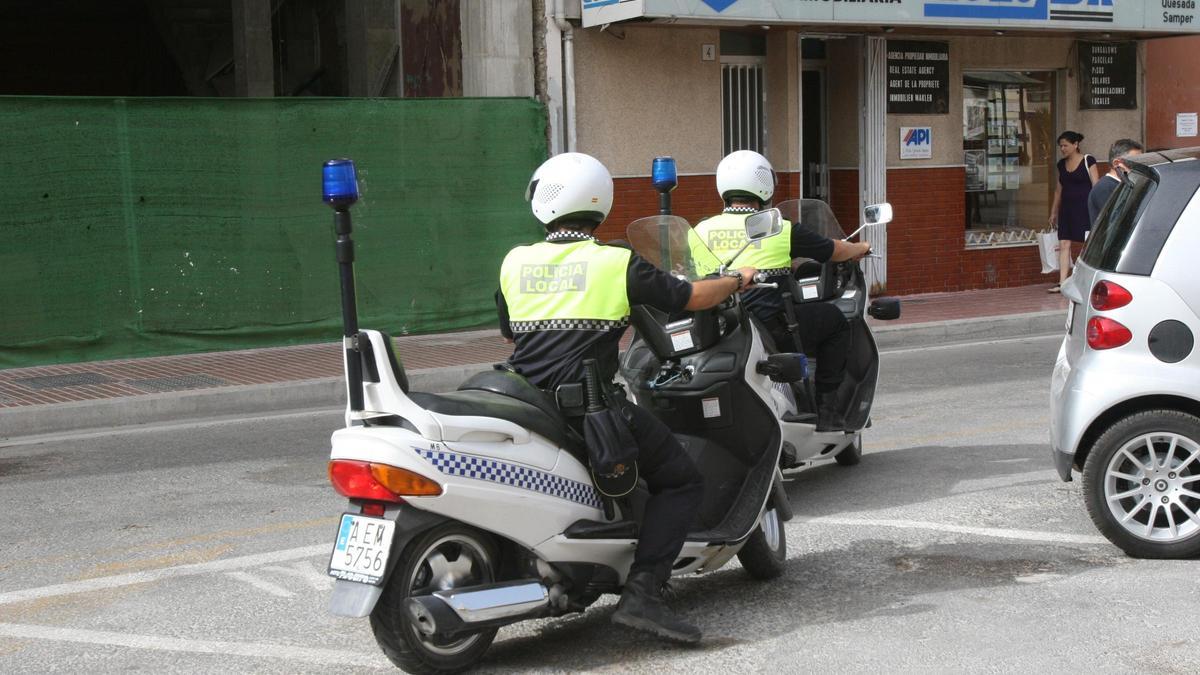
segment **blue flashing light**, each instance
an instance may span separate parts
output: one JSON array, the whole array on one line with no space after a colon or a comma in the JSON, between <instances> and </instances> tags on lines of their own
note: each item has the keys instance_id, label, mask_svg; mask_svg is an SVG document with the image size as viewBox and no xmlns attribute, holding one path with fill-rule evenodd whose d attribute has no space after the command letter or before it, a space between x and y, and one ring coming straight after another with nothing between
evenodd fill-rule
<instances>
[{"instance_id":1,"label":"blue flashing light","mask_svg":"<svg viewBox=\"0 0 1200 675\"><path fill-rule=\"evenodd\" d=\"M669 156L655 157L652 166L652 181L655 188L662 192L668 192L674 189L678 184L675 160Z\"/></svg>"},{"instance_id":2,"label":"blue flashing light","mask_svg":"<svg viewBox=\"0 0 1200 675\"><path fill-rule=\"evenodd\" d=\"M333 159L324 163L322 172L323 184L323 201L332 205L348 205L357 201L359 194L355 167L353 161L349 159Z\"/></svg>"}]
</instances>

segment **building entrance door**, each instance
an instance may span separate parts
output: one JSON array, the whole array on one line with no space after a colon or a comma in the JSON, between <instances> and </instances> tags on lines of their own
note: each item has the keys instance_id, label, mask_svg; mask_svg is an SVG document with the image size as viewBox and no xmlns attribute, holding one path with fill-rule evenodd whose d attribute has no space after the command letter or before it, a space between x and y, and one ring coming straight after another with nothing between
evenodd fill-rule
<instances>
[{"instance_id":1,"label":"building entrance door","mask_svg":"<svg viewBox=\"0 0 1200 675\"><path fill-rule=\"evenodd\" d=\"M827 157L827 112L825 89L825 73L822 67L805 66L802 70L801 91L801 131L803 176L802 191L804 198L812 198L829 201L829 177Z\"/></svg>"}]
</instances>

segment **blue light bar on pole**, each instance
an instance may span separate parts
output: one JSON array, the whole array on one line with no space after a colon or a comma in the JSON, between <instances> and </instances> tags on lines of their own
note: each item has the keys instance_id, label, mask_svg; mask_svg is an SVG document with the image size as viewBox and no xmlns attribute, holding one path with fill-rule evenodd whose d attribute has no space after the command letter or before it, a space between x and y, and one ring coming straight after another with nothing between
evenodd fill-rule
<instances>
[{"instance_id":1,"label":"blue light bar on pole","mask_svg":"<svg viewBox=\"0 0 1200 675\"><path fill-rule=\"evenodd\" d=\"M668 192L674 189L678 185L675 160L669 156L655 157L652 164L652 181L655 188L660 192Z\"/></svg>"},{"instance_id":2,"label":"blue light bar on pole","mask_svg":"<svg viewBox=\"0 0 1200 675\"><path fill-rule=\"evenodd\" d=\"M324 163L322 172L323 184L323 201L333 206L347 206L357 201L359 196L359 192L354 163L349 159L333 159Z\"/></svg>"}]
</instances>

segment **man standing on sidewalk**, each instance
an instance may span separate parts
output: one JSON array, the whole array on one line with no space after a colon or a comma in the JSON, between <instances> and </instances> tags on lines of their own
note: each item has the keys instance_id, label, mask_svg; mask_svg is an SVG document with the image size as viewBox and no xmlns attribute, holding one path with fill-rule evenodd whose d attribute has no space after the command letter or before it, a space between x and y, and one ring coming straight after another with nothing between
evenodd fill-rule
<instances>
[{"instance_id":1,"label":"man standing on sidewalk","mask_svg":"<svg viewBox=\"0 0 1200 675\"><path fill-rule=\"evenodd\" d=\"M1095 227L1098 215L1120 183L1124 174L1127 170L1124 161L1125 157L1141 154L1145 148L1135 140L1124 138L1116 141L1111 145L1109 152L1109 171L1092 188L1089 194L1088 201L1089 220L1091 227Z\"/></svg>"}]
</instances>

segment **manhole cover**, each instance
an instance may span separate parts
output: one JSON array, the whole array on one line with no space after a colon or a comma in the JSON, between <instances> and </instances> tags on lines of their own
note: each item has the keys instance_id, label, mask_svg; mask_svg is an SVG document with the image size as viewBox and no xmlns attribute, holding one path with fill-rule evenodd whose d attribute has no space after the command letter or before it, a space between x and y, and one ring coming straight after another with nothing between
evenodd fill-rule
<instances>
[{"instance_id":1,"label":"manhole cover","mask_svg":"<svg viewBox=\"0 0 1200 675\"><path fill-rule=\"evenodd\" d=\"M61 375L41 376L18 379L13 381L33 389L46 389L111 383L114 379L95 372L81 372Z\"/></svg>"},{"instance_id":2,"label":"manhole cover","mask_svg":"<svg viewBox=\"0 0 1200 675\"><path fill-rule=\"evenodd\" d=\"M127 381L128 385L147 391L163 392L212 387L227 385L227 382L215 377L204 375L186 375L180 376L134 380Z\"/></svg>"}]
</instances>

